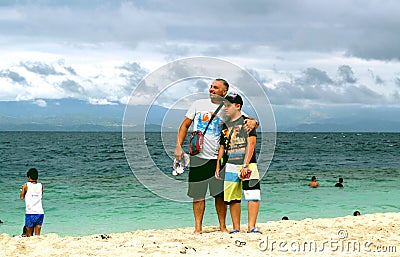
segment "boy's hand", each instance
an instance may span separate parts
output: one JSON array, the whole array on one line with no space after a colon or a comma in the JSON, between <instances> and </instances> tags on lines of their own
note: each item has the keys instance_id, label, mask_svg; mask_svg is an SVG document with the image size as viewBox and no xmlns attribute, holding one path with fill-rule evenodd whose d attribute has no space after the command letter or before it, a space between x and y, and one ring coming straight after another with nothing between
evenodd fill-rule
<instances>
[{"instance_id":1,"label":"boy's hand","mask_svg":"<svg viewBox=\"0 0 400 257\"><path fill-rule=\"evenodd\" d=\"M252 171L247 168L242 168L240 172L240 178L244 179L246 178L250 178L251 172Z\"/></svg>"},{"instance_id":2,"label":"boy's hand","mask_svg":"<svg viewBox=\"0 0 400 257\"><path fill-rule=\"evenodd\" d=\"M26 187L26 183L24 183L21 188L20 191L20 198L22 201L25 197L26 191L27 191Z\"/></svg>"}]
</instances>

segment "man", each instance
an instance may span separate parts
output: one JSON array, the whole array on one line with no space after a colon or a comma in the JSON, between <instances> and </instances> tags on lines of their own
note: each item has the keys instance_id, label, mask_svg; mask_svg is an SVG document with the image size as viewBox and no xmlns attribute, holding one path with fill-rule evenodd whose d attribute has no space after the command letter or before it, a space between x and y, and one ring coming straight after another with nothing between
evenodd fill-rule
<instances>
[{"instance_id":1,"label":"man","mask_svg":"<svg viewBox=\"0 0 400 257\"><path fill-rule=\"evenodd\" d=\"M212 82L209 89L210 99L203 99L195 101L188 110L178 132L176 146L174 155L177 160L181 160L184 153L182 146L190 126L194 122L193 131L199 130L203 132L207 128L203 143L203 149L199 154L192 156L190 161L189 180L188 196L193 199L193 210L195 221L195 234L202 234L202 224L205 208L205 196L208 188L210 189L210 193L215 199L215 205L219 221L220 231L227 232L225 218L226 220L227 207L224 202L223 197L223 181L217 180L214 176L218 153L219 145L219 138L223 123L221 118L217 116L208 124L213 114L219 106L221 100L227 93L229 89L229 84L223 79L217 79ZM246 129L250 130L257 126L257 121L253 119L247 122Z\"/></svg>"}]
</instances>

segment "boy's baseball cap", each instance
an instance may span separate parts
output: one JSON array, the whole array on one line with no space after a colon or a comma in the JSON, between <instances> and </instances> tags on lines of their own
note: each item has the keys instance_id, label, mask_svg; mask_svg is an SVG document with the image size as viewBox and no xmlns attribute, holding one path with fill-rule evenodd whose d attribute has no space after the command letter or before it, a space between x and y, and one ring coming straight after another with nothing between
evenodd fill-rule
<instances>
[{"instance_id":1,"label":"boy's baseball cap","mask_svg":"<svg viewBox=\"0 0 400 257\"><path fill-rule=\"evenodd\" d=\"M225 99L231 103L241 104L239 105L241 106L243 105L243 101L241 96L239 94L230 92L225 96Z\"/></svg>"}]
</instances>

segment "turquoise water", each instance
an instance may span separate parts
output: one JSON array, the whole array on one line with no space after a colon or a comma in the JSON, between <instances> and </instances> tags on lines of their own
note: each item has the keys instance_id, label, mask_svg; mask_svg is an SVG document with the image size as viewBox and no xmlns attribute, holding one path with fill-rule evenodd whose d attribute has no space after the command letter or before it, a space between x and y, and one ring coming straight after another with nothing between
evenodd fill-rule
<instances>
[{"instance_id":1,"label":"turquoise water","mask_svg":"<svg viewBox=\"0 0 400 257\"><path fill-rule=\"evenodd\" d=\"M184 227L193 227L192 206L190 202L179 202L166 199L151 192L139 182L132 172L125 157L121 133L0 132L0 186L2 193L2 199L0 203L0 218L4 223L0 225L0 233L15 235L21 234L24 219L24 202L19 199L19 189L26 180L26 171L31 167L37 167L40 173L39 179L45 186L43 205L46 213L42 233L78 236L101 233L124 232L141 229L160 229ZM333 217L351 215L355 209L362 213L391 212L398 212L400 208L398 197L400 193L400 134L396 133L278 133L274 158L268 171L262 180L262 200L258 222L277 220L284 216L297 220L308 218ZM163 153L165 147L162 142L157 142L157 134L146 134L147 150L140 147L130 150L130 159L137 160L133 166L138 168L135 172L155 173L156 168L142 165L149 154L158 167L164 167L163 172L170 174L172 161L169 156L172 152ZM217 218L212 200L208 200L205 217L204 225L218 225ZM163 188L166 194L186 194L186 187L175 188L164 185L156 185ZM321 185L318 189L308 188L307 184L314 174ZM333 187L339 176L344 178L344 189ZM175 140L176 134L164 134L169 145ZM246 223L246 209L243 205L243 223ZM178 180L185 181L188 174L184 173ZM143 140L143 136L138 134L137 141Z\"/></svg>"}]
</instances>

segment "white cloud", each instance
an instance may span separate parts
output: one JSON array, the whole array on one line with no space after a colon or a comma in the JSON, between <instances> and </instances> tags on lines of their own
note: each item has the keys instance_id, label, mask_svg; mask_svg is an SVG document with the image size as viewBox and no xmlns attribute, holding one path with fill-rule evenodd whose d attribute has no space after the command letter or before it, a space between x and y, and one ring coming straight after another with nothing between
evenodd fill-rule
<instances>
[{"instance_id":1,"label":"white cloud","mask_svg":"<svg viewBox=\"0 0 400 257\"><path fill-rule=\"evenodd\" d=\"M46 107L47 105L46 101L45 101L41 99L37 99L39 100L35 100L34 103L35 104L41 107Z\"/></svg>"},{"instance_id":2,"label":"white cloud","mask_svg":"<svg viewBox=\"0 0 400 257\"><path fill-rule=\"evenodd\" d=\"M116 105L116 103L111 102L106 99L99 99L89 98L88 101L90 104L101 105Z\"/></svg>"}]
</instances>

